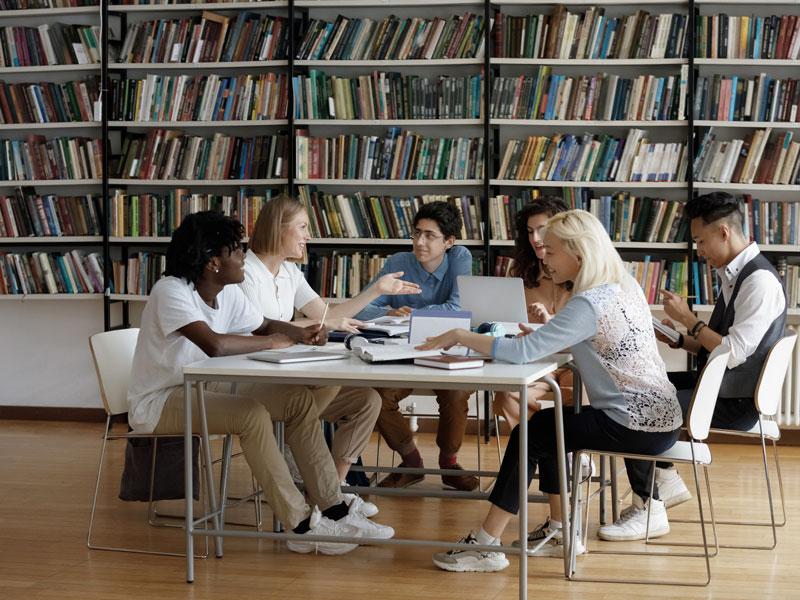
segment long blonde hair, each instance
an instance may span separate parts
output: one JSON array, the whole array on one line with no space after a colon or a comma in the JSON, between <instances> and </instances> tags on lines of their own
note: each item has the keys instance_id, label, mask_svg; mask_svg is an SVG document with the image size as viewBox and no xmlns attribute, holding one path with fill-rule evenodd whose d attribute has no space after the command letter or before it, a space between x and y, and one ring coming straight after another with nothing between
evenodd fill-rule
<instances>
[{"instance_id":1,"label":"long blonde hair","mask_svg":"<svg viewBox=\"0 0 800 600\"><path fill-rule=\"evenodd\" d=\"M259 213L253 228L252 234L250 238L249 247L254 253L262 255L280 255L282 246L282 235L285 227L299 214L306 211L304 205L298 200L286 194L280 194L266 203Z\"/></svg>"},{"instance_id":2,"label":"long blonde hair","mask_svg":"<svg viewBox=\"0 0 800 600\"><path fill-rule=\"evenodd\" d=\"M573 292L584 291L605 283L616 283L621 285L627 280L627 274L622 261L611 240L600 221L588 211L577 209L559 213L550 218L546 225L545 234L549 233L559 238L564 245L564 250L581 261L581 267L574 281Z\"/></svg>"}]
</instances>

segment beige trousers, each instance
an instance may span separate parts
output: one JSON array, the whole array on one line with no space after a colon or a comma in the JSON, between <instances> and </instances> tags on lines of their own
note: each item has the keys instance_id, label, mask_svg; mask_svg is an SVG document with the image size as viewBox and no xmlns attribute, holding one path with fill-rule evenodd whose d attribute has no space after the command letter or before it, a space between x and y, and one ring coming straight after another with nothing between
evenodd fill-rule
<instances>
[{"instance_id":1,"label":"beige trousers","mask_svg":"<svg viewBox=\"0 0 800 600\"><path fill-rule=\"evenodd\" d=\"M309 389L303 386L286 386L262 384L238 384L236 395L216 390L229 389L229 384L212 384L205 394L208 429L210 434L238 434L246 460L263 491L265 498L278 518L292 529L310 513L303 495L295 487L283 456L279 450L273 432L273 421L284 421L286 441L290 445L304 481L309 498L323 510L342 501L336 469L323 437L314 397ZM154 433L161 434L182 434L184 430L184 394L182 386L169 395ZM198 411L193 410L193 432L200 432Z\"/></svg>"},{"instance_id":2,"label":"beige trousers","mask_svg":"<svg viewBox=\"0 0 800 600\"><path fill-rule=\"evenodd\" d=\"M331 453L335 461L343 460L352 464L357 460L367 446L381 409L381 398L376 390L369 388L358 388L331 386L313 386L309 388L313 395L317 411L321 417L337 426L333 440ZM290 444L293 452L295 447Z\"/></svg>"}]
</instances>

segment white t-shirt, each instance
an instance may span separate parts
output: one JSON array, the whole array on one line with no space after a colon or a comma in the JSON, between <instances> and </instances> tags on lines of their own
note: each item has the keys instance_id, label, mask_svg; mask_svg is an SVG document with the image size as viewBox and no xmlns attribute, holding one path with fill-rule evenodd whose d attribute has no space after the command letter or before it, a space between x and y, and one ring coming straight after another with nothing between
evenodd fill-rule
<instances>
[{"instance_id":1,"label":"white t-shirt","mask_svg":"<svg viewBox=\"0 0 800 600\"><path fill-rule=\"evenodd\" d=\"M240 285L243 292L264 317L275 320L290 321L294 314L295 309L301 308L319 296L309 285L302 272L296 264L285 260L281 265L277 277L273 275L260 259L249 249L245 257L245 279Z\"/></svg>"},{"instance_id":2,"label":"white t-shirt","mask_svg":"<svg viewBox=\"0 0 800 600\"><path fill-rule=\"evenodd\" d=\"M141 326L133 361L133 367L128 390L129 422L136 432L149 433L155 429L167 398L172 391L183 383L182 367L208 357L201 349L177 330L193 322L204 321L215 332L225 334L246 334L258 329L263 322L263 318L255 309L236 285L225 286L216 299L217 308L209 307L196 291L193 285L180 278L167 277L160 280L154 285L141 318Z\"/></svg>"}]
</instances>

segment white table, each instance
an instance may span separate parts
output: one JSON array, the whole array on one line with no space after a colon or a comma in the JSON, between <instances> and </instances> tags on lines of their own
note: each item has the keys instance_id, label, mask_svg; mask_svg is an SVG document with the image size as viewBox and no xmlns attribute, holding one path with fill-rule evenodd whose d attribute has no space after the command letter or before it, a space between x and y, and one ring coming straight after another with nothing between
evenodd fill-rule
<instances>
[{"instance_id":1,"label":"white table","mask_svg":"<svg viewBox=\"0 0 800 600\"><path fill-rule=\"evenodd\" d=\"M520 365L488 361L483 368L449 371L415 366L411 364L368 364L353 356L344 360L280 365L255 361L241 355L206 359L184 367L185 419L185 490L192 490L192 390L194 386L200 418L202 451L205 457L211 513L195 520L191 495L187 494L185 506L186 564L187 583L194 581L194 561L193 544L195 535L213 536L215 540L216 556L222 557L222 536L291 539L296 534L250 531L224 530L214 490L207 425L205 414L204 388L206 382L229 382L316 385L334 385L356 387L415 387L519 392L521 414L527 414L527 386L538 380L546 381L554 393L558 464L562 503L565 577L569 574L569 542L567 465L564 445L561 392L558 386L549 374L570 359L569 355L557 355L546 360ZM519 598L527 599L527 547L524 542L518 547L486 547L427 540L393 539L389 540L371 540L371 543L493 550L519 555ZM527 420L522 418L519 430L519 540L526 541L528 526L527 455L528 439ZM301 538L310 541L327 541L331 537L306 535ZM196 527L209 521L213 523L211 529ZM359 539L336 538L337 540L358 543Z\"/></svg>"}]
</instances>

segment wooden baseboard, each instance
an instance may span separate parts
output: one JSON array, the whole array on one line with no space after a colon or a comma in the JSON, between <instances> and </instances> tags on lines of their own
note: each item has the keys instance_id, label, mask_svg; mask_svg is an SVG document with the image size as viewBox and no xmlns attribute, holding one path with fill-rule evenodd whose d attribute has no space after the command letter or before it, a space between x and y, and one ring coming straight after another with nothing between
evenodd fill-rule
<instances>
[{"instance_id":1,"label":"wooden baseboard","mask_svg":"<svg viewBox=\"0 0 800 600\"><path fill-rule=\"evenodd\" d=\"M104 422L106 417L105 409L99 408L51 407L16 406L0 406L0 419L15 420L67 421L88 422Z\"/></svg>"}]
</instances>

